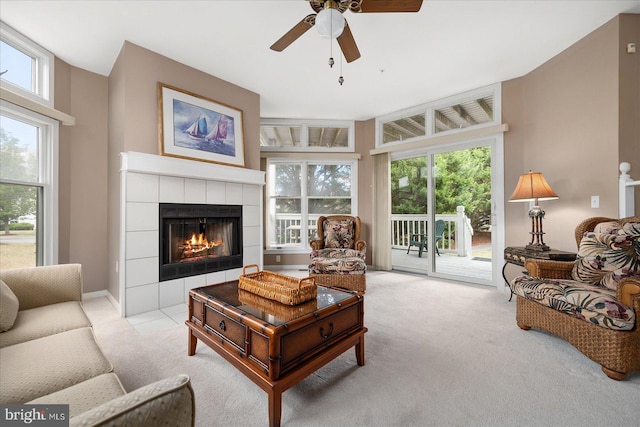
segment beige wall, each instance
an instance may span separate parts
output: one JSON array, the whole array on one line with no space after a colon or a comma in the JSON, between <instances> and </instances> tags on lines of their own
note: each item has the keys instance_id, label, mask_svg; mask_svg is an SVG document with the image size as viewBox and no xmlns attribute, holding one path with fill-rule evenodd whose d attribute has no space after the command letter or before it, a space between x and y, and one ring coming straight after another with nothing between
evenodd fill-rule
<instances>
[{"instance_id":1,"label":"beige wall","mask_svg":"<svg viewBox=\"0 0 640 427\"><path fill-rule=\"evenodd\" d=\"M59 263L79 263L83 265L83 279L84 293L107 289L107 267L105 261L107 257L107 157L108 78L69 65L60 60L56 60L55 102L56 108L75 117L76 122L75 126L60 126L59 171Z\"/></svg>"},{"instance_id":2,"label":"beige wall","mask_svg":"<svg viewBox=\"0 0 640 427\"><path fill-rule=\"evenodd\" d=\"M620 21L617 17L547 62L523 77L505 82L503 86L503 122L509 124L510 130L505 135L505 196L507 200L515 186L519 175L530 170L542 172L551 186L559 196L559 200L539 202L547 214L544 222L545 242L556 249L572 250L576 248L572 233L578 222L590 216L618 216L618 174L619 152L627 150L632 141L619 141L619 46ZM506 203L506 244L518 246L528 243L530 226L527 203ZM591 195L600 195L600 209L590 208Z\"/></svg>"},{"instance_id":3,"label":"beige wall","mask_svg":"<svg viewBox=\"0 0 640 427\"><path fill-rule=\"evenodd\" d=\"M619 119L619 138L620 142L619 161L629 162L633 168L629 174L636 180L640 179L640 51L634 54L626 54L626 48L628 43L632 42L636 43L636 49L640 49L640 14L625 14L620 16L620 41L618 50L619 58ZM636 189L635 204L635 212L640 213L640 192Z\"/></svg>"}]
</instances>

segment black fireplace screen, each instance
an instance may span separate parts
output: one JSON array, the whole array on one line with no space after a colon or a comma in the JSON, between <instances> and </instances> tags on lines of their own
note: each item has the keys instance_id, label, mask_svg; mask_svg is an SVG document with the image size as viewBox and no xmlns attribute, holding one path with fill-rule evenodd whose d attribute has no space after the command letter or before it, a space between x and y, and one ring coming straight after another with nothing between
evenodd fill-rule
<instances>
[{"instance_id":1,"label":"black fireplace screen","mask_svg":"<svg viewBox=\"0 0 640 427\"><path fill-rule=\"evenodd\" d=\"M236 205L165 204L160 204L160 248L161 258L159 279L162 281L242 267L242 206Z\"/></svg>"}]
</instances>

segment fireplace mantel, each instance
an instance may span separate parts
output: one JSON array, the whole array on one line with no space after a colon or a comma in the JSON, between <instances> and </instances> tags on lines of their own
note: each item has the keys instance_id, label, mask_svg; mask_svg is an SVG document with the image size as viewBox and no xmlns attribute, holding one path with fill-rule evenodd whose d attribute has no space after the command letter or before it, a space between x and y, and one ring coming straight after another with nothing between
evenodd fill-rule
<instances>
[{"instance_id":1,"label":"fireplace mantel","mask_svg":"<svg viewBox=\"0 0 640 427\"><path fill-rule=\"evenodd\" d=\"M145 153L135 152L121 153L121 171L153 174L163 176L168 176L228 182L235 183L261 185L265 185L265 173L261 171L213 163L193 161L174 157L154 155Z\"/></svg>"},{"instance_id":2,"label":"fireplace mantel","mask_svg":"<svg viewBox=\"0 0 640 427\"><path fill-rule=\"evenodd\" d=\"M261 267L263 263L263 196L265 181L265 172L232 166L136 152L121 153L120 178L120 216L118 252L116 269L118 273L119 305L121 316L125 317L186 303L190 289L208 284L237 279L243 268L236 268L164 281L159 281L159 203L174 203L242 206L242 265L257 264Z\"/></svg>"}]
</instances>

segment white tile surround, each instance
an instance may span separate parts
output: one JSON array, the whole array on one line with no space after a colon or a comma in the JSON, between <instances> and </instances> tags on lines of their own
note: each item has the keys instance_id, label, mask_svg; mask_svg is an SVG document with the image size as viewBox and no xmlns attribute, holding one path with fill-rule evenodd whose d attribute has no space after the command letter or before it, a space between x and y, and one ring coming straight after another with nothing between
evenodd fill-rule
<instances>
[{"instance_id":1,"label":"white tile surround","mask_svg":"<svg viewBox=\"0 0 640 427\"><path fill-rule=\"evenodd\" d=\"M119 267L119 283L120 315L126 317L187 303L189 289L209 284L237 279L242 269L235 269L167 281L159 282L159 203L186 203L243 205L243 265L254 264L263 265L262 216L264 172L223 165L134 152L121 153L121 218Z\"/></svg>"}]
</instances>

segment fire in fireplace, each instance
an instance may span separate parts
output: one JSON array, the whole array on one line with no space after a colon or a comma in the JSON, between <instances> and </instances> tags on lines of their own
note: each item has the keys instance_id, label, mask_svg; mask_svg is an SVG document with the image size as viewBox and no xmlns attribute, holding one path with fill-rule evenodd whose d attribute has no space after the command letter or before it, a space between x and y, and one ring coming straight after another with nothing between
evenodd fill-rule
<instances>
[{"instance_id":1,"label":"fire in fireplace","mask_svg":"<svg viewBox=\"0 0 640 427\"><path fill-rule=\"evenodd\" d=\"M169 204L165 203L159 205L160 215L160 252L161 256L159 280L162 281L242 267L242 206L236 205Z\"/></svg>"}]
</instances>

